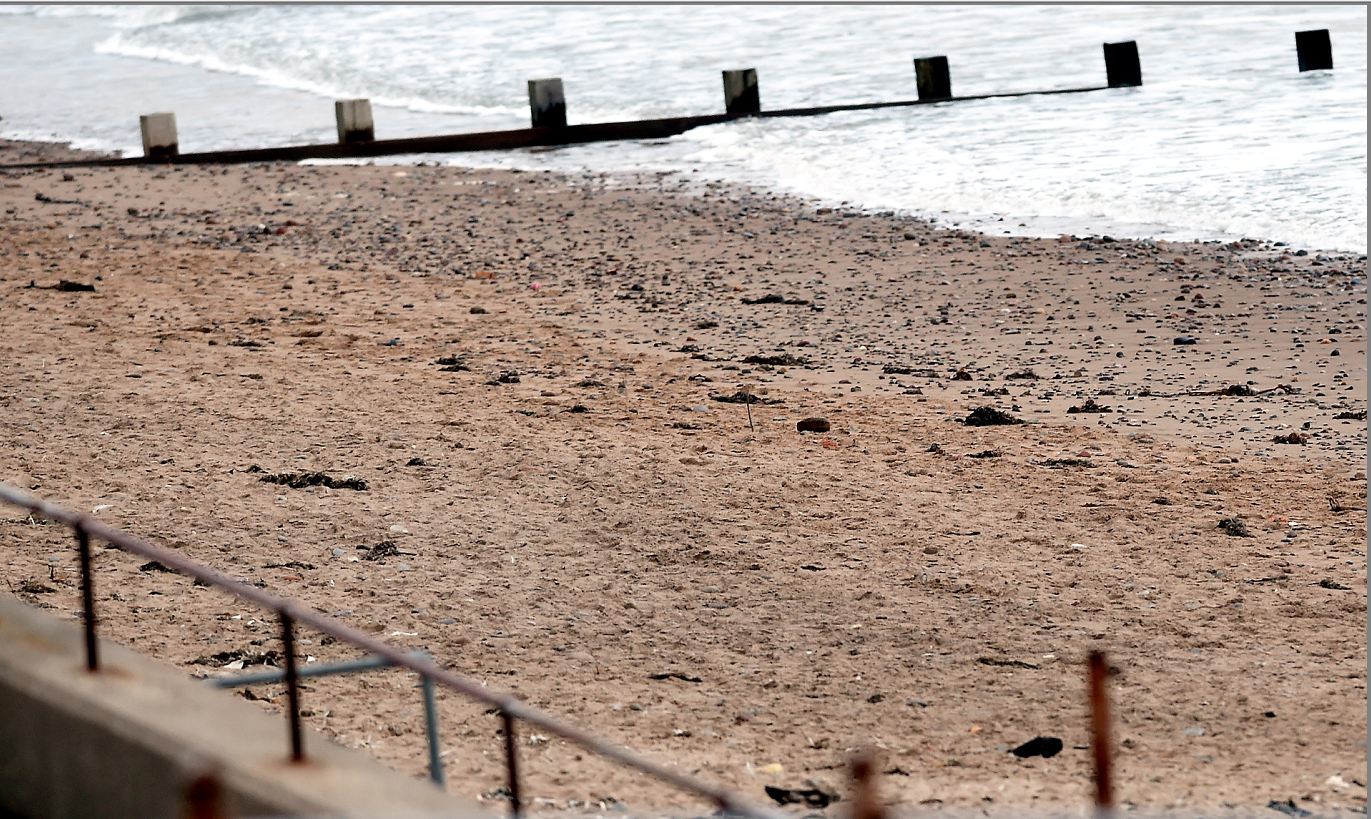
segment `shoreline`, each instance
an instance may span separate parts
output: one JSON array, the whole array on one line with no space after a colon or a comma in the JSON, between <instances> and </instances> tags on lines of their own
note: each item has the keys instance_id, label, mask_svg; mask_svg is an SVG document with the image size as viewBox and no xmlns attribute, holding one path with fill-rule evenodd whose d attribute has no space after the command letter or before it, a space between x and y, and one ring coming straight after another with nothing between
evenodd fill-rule
<instances>
[{"instance_id":1,"label":"shoreline","mask_svg":"<svg viewBox=\"0 0 1371 819\"><path fill-rule=\"evenodd\" d=\"M694 177L681 169L638 171L600 171L588 168L577 170L520 168L493 162L462 162L454 156L472 157L519 152L473 152L465 154L414 154L352 159L313 159L291 163L306 167L450 167L464 170L527 173L553 173L568 179L613 177L631 186L646 178L660 184L669 179L681 183L672 188L658 188L678 193L690 193L722 187L748 192L754 196L776 196L808 203L814 208L844 212L853 215L903 219L921 222L939 230L968 231L999 238L1096 240L1100 239L1225 247L1232 246L1285 249L1335 257L1354 256L1365 262L1365 249L1332 249L1296 241L1226 234L1208 238L1181 238L1175 235L1192 229L1162 224L1116 223L1106 231L1082 230L1076 225L1086 218L1051 216L1014 217L1008 214L982 215L944 211L941 216L909 209L854 205L849 202L713 176ZM123 152L73 148L69 142L0 138L0 145L22 150L26 161L41 161L52 150L51 161L122 156ZM581 146L559 146L535 150L540 153ZM1105 216L1095 220L1109 222ZM1050 224L1061 229L1048 230Z\"/></svg>"},{"instance_id":2,"label":"shoreline","mask_svg":"<svg viewBox=\"0 0 1371 819\"><path fill-rule=\"evenodd\" d=\"M1365 271L1358 258L1182 243L999 238L905 219L820 210L794 198L724 186L690 195L546 173L473 171L446 166L257 166L82 169L4 174L0 198L12 225L0 247L0 300L11 322L0 351L14 365L0 374L0 480L75 507L351 622L644 752L764 801L763 786L841 788L847 749L872 744L885 753L880 791L904 810L987 808L1016 815L1087 804L1083 659L1099 646L1123 672L1115 679L1120 800L1153 810L1258 811L1287 798L1317 815L1365 807L1365 786L1347 783L1365 763L1365 568L1365 421L1334 416L1365 411ZM214 654L279 648L273 628L209 593L106 553L99 556L102 633L197 674L222 674ZM425 768L417 696L400 674L310 682L309 724L414 776ZM552 741L529 744L527 793L548 809L577 810L612 797L632 813L681 808L676 796ZM0 516L0 575L33 604L79 612L70 545L42 526ZM450 789L478 799L502 785L495 720L458 698L441 698ZM253 468L361 476L369 490L291 489L262 483ZM1060 736L1068 750L1052 760L1017 760L1007 750L1036 735ZM1028 423L979 427L960 422L984 405ZM798 434L795 422L819 414L832 423L825 435ZM304 636L301 649L324 663L344 657ZM745 387L763 399L751 412L725 399ZM280 709L281 693L264 688L262 708ZM66 279L94 291L48 289ZM1236 517L1248 537L1219 527Z\"/></svg>"}]
</instances>

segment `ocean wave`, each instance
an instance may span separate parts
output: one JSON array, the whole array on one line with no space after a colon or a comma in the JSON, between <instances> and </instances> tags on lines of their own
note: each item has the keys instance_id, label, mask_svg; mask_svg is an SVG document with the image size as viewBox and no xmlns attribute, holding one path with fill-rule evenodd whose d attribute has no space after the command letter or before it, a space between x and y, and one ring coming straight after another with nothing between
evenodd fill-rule
<instances>
[{"instance_id":1,"label":"ocean wave","mask_svg":"<svg viewBox=\"0 0 1371 819\"><path fill-rule=\"evenodd\" d=\"M369 93L366 89L349 88L304 78L281 69L229 61L212 54L187 52L165 47L132 43L120 32L97 44L94 51L100 54L158 61L251 78L265 85L307 93L331 99L369 98L374 105L406 109L417 113L448 114L474 116L503 116L522 113L523 109L517 107L446 103L414 96L396 96Z\"/></svg>"}]
</instances>

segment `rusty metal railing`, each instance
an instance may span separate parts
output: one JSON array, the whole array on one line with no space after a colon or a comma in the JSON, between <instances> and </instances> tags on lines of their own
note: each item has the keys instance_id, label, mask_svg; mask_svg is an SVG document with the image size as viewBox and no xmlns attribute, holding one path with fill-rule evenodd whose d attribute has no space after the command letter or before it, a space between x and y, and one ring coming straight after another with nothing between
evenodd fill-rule
<instances>
[{"instance_id":1,"label":"rusty metal railing","mask_svg":"<svg viewBox=\"0 0 1371 819\"><path fill-rule=\"evenodd\" d=\"M97 538L118 549L144 557L276 613L281 623L291 757L296 763L305 760L304 736L301 723L299 676L295 654L295 627L303 624L386 660L389 665L406 668L429 680L496 709L502 721L507 782L511 800L511 815L517 819L522 811L515 722L520 720L578 745L595 754L712 802L722 813L754 819L777 819L778 814L749 805L731 792L669 768L552 717L507 694L493 693L477 682L437 666L432 659L386 643L293 600L279 597L234 579L217 570L150 543L83 514L61 507L0 483L0 501L67 526L75 532L79 553L86 663L89 672L100 671L92 567L91 538Z\"/></svg>"}]
</instances>

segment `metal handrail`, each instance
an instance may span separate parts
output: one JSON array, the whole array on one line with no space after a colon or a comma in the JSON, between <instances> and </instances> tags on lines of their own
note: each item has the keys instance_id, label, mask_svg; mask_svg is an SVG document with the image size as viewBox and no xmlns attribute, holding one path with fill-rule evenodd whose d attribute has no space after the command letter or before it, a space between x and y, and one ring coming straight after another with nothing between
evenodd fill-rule
<instances>
[{"instance_id":1,"label":"metal handrail","mask_svg":"<svg viewBox=\"0 0 1371 819\"><path fill-rule=\"evenodd\" d=\"M561 721L526 704L511 695L489 691L479 683L437 666L431 659L381 641L292 599L282 598L232 578L215 569L148 542L91 517L48 502L0 482L0 501L72 528L76 533L80 556L87 669L99 671L98 648L89 538L96 537L119 549L144 557L276 613L281 620L285 659L292 759L298 762L304 759L303 736L300 723L298 675L293 649L295 624L303 624L378 656L498 710L503 723L511 814L517 818L521 812L515 720L522 720L621 765L646 774L686 792L708 799L726 814L763 819L777 819L778 814L749 805L728 790L695 779Z\"/></svg>"}]
</instances>

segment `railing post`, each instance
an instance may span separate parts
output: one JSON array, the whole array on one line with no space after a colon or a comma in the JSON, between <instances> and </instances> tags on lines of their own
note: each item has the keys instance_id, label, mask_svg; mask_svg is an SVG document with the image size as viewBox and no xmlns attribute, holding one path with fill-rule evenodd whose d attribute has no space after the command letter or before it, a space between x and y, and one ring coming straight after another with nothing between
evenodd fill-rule
<instances>
[{"instance_id":1,"label":"railing post","mask_svg":"<svg viewBox=\"0 0 1371 819\"><path fill-rule=\"evenodd\" d=\"M531 124L533 128L545 127L558 128L567 126L565 101L562 81L559 77L527 81L531 116Z\"/></svg>"},{"instance_id":2,"label":"railing post","mask_svg":"<svg viewBox=\"0 0 1371 819\"><path fill-rule=\"evenodd\" d=\"M347 145L374 141L374 123L370 102L366 99L354 99L335 101L335 115L339 144Z\"/></svg>"},{"instance_id":3,"label":"railing post","mask_svg":"<svg viewBox=\"0 0 1371 819\"><path fill-rule=\"evenodd\" d=\"M98 641L96 633L96 614L95 610L90 546L89 536L84 527L78 523L75 527L77 536L82 590L83 620L87 670L93 672L99 671Z\"/></svg>"},{"instance_id":4,"label":"railing post","mask_svg":"<svg viewBox=\"0 0 1371 819\"><path fill-rule=\"evenodd\" d=\"M299 684L295 652L294 626L293 619L284 609L279 612L282 629L282 637L287 689L292 762L302 762L304 758L302 728L300 721Z\"/></svg>"},{"instance_id":5,"label":"railing post","mask_svg":"<svg viewBox=\"0 0 1371 819\"><path fill-rule=\"evenodd\" d=\"M503 723L508 781L511 803L511 819L518 819L521 814L521 806L519 782L517 750L517 741L514 718L508 711L502 709L500 713Z\"/></svg>"},{"instance_id":6,"label":"railing post","mask_svg":"<svg viewBox=\"0 0 1371 819\"><path fill-rule=\"evenodd\" d=\"M916 58L914 61L918 99L922 101L948 99L952 97L948 60L944 55L926 58Z\"/></svg>"},{"instance_id":7,"label":"railing post","mask_svg":"<svg viewBox=\"0 0 1371 819\"><path fill-rule=\"evenodd\" d=\"M1139 86L1143 84L1136 41L1127 41L1118 43L1103 43L1104 58L1106 64L1107 84L1110 88Z\"/></svg>"},{"instance_id":8,"label":"railing post","mask_svg":"<svg viewBox=\"0 0 1371 819\"><path fill-rule=\"evenodd\" d=\"M1112 747L1110 710L1106 687L1108 668L1104 654L1099 651L1092 651L1089 656L1089 693L1091 716L1091 745L1094 763L1096 816L1103 819L1113 815L1114 801L1112 779Z\"/></svg>"},{"instance_id":9,"label":"railing post","mask_svg":"<svg viewBox=\"0 0 1371 819\"><path fill-rule=\"evenodd\" d=\"M726 112L730 114L743 115L760 113L759 89L756 69L751 68L735 70L723 70L722 75Z\"/></svg>"},{"instance_id":10,"label":"railing post","mask_svg":"<svg viewBox=\"0 0 1371 819\"><path fill-rule=\"evenodd\" d=\"M176 122L174 113L157 113L139 116L144 156L149 159L158 160L169 159L178 155L179 149Z\"/></svg>"},{"instance_id":11,"label":"railing post","mask_svg":"<svg viewBox=\"0 0 1371 819\"><path fill-rule=\"evenodd\" d=\"M1315 70L1331 70L1333 66L1330 35L1327 29L1300 31L1295 33L1299 71L1303 72Z\"/></svg>"},{"instance_id":12,"label":"railing post","mask_svg":"<svg viewBox=\"0 0 1371 819\"><path fill-rule=\"evenodd\" d=\"M440 788L444 787L445 781L441 751L441 741L440 737L435 693L432 681L427 674L420 673L420 678L424 701L426 727L428 743L430 776L431 780Z\"/></svg>"}]
</instances>

